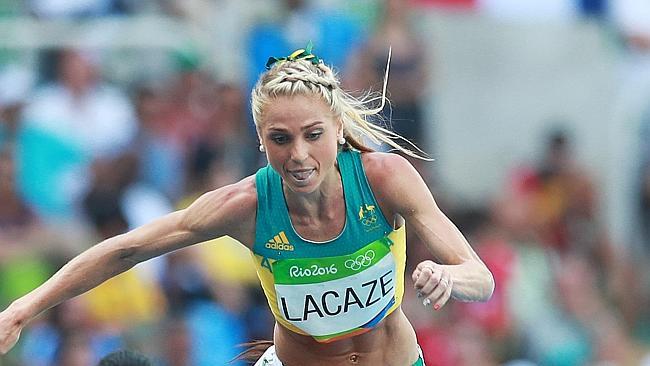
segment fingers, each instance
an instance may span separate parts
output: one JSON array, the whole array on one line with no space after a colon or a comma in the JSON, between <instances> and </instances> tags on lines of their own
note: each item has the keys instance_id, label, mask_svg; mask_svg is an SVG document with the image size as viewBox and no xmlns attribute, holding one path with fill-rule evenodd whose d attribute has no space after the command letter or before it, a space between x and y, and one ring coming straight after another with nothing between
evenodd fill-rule
<instances>
[{"instance_id":1,"label":"fingers","mask_svg":"<svg viewBox=\"0 0 650 366\"><path fill-rule=\"evenodd\" d=\"M10 334L3 334L2 337L6 339L0 339L0 355L3 355L9 352L13 346L17 343L19 336L20 332L16 332L18 333Z\"/></svg>"},{"instance_id":2,"label":"fingers","mask_svg":"<svg viewBox=\"0 0 650 366\"><path fill-rule=\"evenodd\" d=\"M427 268L430 269L434 269L437 265L437 264L429 260L425 260L427 261L420 262L417 266L412 275L412 279L414 283L416 282L420 275L423 269Z\"/></svg>"},{"instance_id":3,"label":"fingers","mask_svg":"<svg viewBox=\"0 0 650 366\"><path fill-rule=\"evenodd\" d=\"M419 291L424 294L429 294L440 280L441 279L441 275L440 271L436 271L431 267L424 267L419 273L417 277L414 282L415 289Z\"/></svg>"},{"instance_id":4,"label":"fingers","mask_svg":"<svg viewBox=\"0 0 650 366\"><path fill-rule=\"evenodd\" d=\"M441 266L431 261L423 261L417 266L412 275L415 289L422 300L424 306L432 305L434 310L438 310L447 303L450 298L453 287L453 282L450 273Z\"/></svg>"},{"instance_id":5,"label":"fingers","mask_svg":"<svg viewBox=\"0 0 650 366\"><path fill-rule=\"evenodd\" d=\"M432 300L433 304L434 310L438 310L447 303L451 296L453 284L450 278L447 282L440 286L438 286L442 293L437 297L433 294L429 297L435 300Z\"/></svg>"},{"instance_id":6,"label":"fingers","mask_svg":"<svg viewBox=\"0 0 650 366\"><path fill-rule=\"evenodd\" d=\"M22 327L16 325L12 325L12 321L7 317L5 312L0 312L0 356L8 353L17 342L21 333Z\"/></svg>"}]
</instances>

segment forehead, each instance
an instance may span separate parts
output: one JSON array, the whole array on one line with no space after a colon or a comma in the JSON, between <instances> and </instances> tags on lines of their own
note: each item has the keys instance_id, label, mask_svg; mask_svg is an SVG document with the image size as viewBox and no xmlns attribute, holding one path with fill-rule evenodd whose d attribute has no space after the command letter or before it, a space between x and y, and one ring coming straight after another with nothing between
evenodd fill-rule
<instances>
[{"instance_id":1,"label":"forehead","mask_svg":"<svg viewBox=\"0 0 650 366\"><path fill-rule=\"evenodd\" d=\"M265 107L262 113L262 128L288 128L304 126L315 122L334 123L335 119L330 107L321 97L308 95L297 95L293 96L279 96L271 100Z\"/></svg>"}]
</instances>

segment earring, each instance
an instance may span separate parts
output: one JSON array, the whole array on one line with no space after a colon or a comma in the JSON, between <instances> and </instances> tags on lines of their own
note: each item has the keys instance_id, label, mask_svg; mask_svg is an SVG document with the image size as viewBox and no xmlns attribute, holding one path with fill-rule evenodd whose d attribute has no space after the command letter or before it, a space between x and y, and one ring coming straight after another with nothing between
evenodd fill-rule
<instances>
[{"instance_id":1,"label":"earring","mask_svg":"<svg viewBox=\"0 0 650 366\"><path fill-rule=\"evenodd\" d=\"M259 147L259 151L261 152L265 152L265 150L264 145L260 144Z\"/></svg>"},{"instance_id":2,"label":"earring","mask_svg":"<svg viewBox=\"0 0 650 366\"><path fill-rule=\"evenodd\" d=\"M338 139L338 143L339 145L343 145L347 142L344 136L340 136Z\"/></svg>"}]
</instances>

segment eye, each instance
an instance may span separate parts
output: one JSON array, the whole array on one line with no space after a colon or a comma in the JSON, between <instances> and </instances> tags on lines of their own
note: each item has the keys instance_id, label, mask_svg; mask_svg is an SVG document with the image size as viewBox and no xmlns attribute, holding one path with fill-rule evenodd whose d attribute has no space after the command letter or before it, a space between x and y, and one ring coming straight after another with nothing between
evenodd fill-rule
<instances>
[{"instance_id":1,"label":"eye","mask_svg":"<svg viewBox=\"0 0 650 366\"><path fill-rule=\"evenodd\" d=\"M288 142L289 141L289 137L287 135L283 134L274 134L270 136L270 138L274 143L279 144L284 144Z\"/></svg>"},{"instance_id":2,"label":"eye","mask_svg":"<svg viewBox=\"0 0 650 366\"><path fill-rule=\"evenodd\" d=\"M323 133L323 131L321 130L318 130L310 132L305 137L309 140L316 140L320 138Z\"/></svg>"}]
</instances>

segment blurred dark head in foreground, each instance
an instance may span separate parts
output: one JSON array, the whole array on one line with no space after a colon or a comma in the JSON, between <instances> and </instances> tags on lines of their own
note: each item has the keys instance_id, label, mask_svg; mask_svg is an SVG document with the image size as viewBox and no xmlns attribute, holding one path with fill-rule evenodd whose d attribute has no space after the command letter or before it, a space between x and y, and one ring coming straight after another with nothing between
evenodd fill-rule
<instances>
[{"instance_id":1,"label":"blurred dark head in foreground","mask_svg":"<svg viewBox=\"0 0 650 366\"><path fill-rule=\"evenodd\" d=\"M133 351L127 350L122 350L110 354L101 359L98 366L151 366L153 365L149 359L145 356L139 353Z\"/></svg>"}]
</instances>

